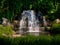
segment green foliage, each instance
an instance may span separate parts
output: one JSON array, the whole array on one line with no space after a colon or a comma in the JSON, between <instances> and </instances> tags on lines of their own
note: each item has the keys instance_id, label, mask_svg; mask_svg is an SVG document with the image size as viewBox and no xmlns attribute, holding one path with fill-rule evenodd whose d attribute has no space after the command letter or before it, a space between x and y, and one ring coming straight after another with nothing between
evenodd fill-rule
<instances>
[{"instance_id":1,"label":"green foliage","mask_svg":"<svg viewBox=\"0 0 60 45\"><path fill-rule=\"evenodd\" d=\"M34 36L30 36L20 37L13 38L5 37L0 37L0 44L5 45L59 45L60 43L60 35L54 36L55 37L51 36L50 36L44 35L46 36L36 36L38 37Z\"/></svg>"},{"instance_id":2,"label":"green foliage","mask_svg":"<svg viewBox=\"0 0 60 45\"><path fill-rule=\"evenodd\" d=\"M46 18L50 21L53 21L57 18L55 13L53 13L48 15L47 16Z\"/></svg>"},{"instance_id":3,"label":"green foliage","mask_svg":"<svg viewBox=\"0 0 60 45\"><path fill-rule=\"evenodd\" d=\"M60 34L60 23L53 23L51 28L51 32L54 34Z\"/></svg>"},{"instance_id":4,"label":"green foliage","mask_svg":"<svg viewBox=\"0 0 60 45\"><path fill-rule=\"evenodd\" d=\"M43 11L41 12L45 15L48 14L48 15L52 13L54 13L55 14L56 12L56 15L55 18L56 16L58 17L56 18L60 18L60 17L59 17L58 16L60 15L57 16L57 15L59 11L60 10L59 6L60 8L59 4L60 6L60 1L56 0L28 0L30 1L26 0L0 0L0 17L3 18L1 17L5 17L9 20L12 21L13 16L15 16L15 14L20 14L22 10L29 10L33 9L34 10L38 10ZM54 16L52 15L51 15L52 17ZM51 18L50 17L50 19L51 19Z\"/></svg>"},{"instance_id":5,"label":"green foliage","mask_svg":"<svg viewBox=\"0 0 60 45\"><path fill-rule=\"evenodd\" d=\"M4 27L5 26L0 25L0 36L3 35L7 35L8 36L13 34L12 28L8 26Z\"/></svg>"}]
</instances>

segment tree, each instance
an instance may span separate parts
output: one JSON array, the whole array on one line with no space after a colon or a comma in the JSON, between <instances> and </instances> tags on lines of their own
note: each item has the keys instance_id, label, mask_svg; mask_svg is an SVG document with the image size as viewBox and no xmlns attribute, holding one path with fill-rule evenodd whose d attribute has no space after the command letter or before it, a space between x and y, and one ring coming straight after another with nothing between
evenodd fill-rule
<instances>
[{"instance_id":1,"label":"tree","mask_svg":"<svg viewBox=\"0 0 60 45\"><path fill-rule=\"evenodd\" d=\"M50 13L51 14L57 14L55 15L54 16L56 16L58 19L59 17L58 18L59 15L58 16L57 16L57 15L59 11L60 10L59 6L60 8L59 4L60 6L60 1L56 0L0 0L0 15L1 17L5 17L9 19L10 20L12 20L13 16L15 16L17 14L21 13L22 10L31 10L31 9L35 10L39 10L44 14L42 15L47 15L49 18ZM52 15L50 16L53 16L54 15Z\"/></svg>"}]
</instances>

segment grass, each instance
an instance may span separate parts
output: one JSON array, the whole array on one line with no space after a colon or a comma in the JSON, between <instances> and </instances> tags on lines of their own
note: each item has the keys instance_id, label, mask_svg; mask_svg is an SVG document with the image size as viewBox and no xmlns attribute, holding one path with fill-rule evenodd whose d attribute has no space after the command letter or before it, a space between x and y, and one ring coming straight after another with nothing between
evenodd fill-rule
<instances>
[{"instance_id":1,"label":"grass","mask_svg":"<svg viewBox=\"0 0 60 45\"><path fill-rule=\"evenodd\" d=\"M55 36L51 36L44 35L40 36L30 36L18 37L13 38L11 37L0 37L0 44L5 45L60 45L60 35Z\"/></svg>"}]
</instances>

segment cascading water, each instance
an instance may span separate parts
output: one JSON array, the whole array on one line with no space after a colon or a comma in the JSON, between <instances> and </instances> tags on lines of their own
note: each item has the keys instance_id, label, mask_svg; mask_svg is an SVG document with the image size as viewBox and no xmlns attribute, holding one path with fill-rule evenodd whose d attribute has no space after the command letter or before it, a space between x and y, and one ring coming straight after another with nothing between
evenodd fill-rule
<instances>
[{"instance_id":1,"label":"cascading water","mask_svg":"<svg viewBox=\"0 0 60 45\"><path fill-rule=\"evenodd\" d=\"M20 28L19 26L20 32L21 33L23 33L25 28L29 28L24 32L29 32L27 33L34 35L39 35L40 32L39 27L39 23L38 25L39 22L36 16L34 11L32 10L26 10L28 11L23 11L22 16L22 18L20 22ZM27 25L28 25L28 26L27 27Z\"/></svg>"},{"instance_id":2,"label":"cascading water","mask_svg":"<svg viewBox=\"0 0 60 45\"><path fill-rule=\"evenodd\" d=\"M20 21L19 33L22 34L25 32L27 25L26 18L25 14L24 17L22 14L22 19Z\"/></svg>"}]
</instances>

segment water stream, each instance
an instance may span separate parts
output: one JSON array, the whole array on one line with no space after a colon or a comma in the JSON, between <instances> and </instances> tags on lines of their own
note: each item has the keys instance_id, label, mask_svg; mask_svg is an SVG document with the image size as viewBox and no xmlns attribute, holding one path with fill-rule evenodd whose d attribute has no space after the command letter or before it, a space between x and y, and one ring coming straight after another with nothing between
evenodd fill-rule
<instances>
[{"instance_id":1,"label":"water stream","mask_svg":"<svg viewBox=\"0 0 60 45\"><path fill-rule=\"evenodd\" d=\"M24 10L21 15L22 15L22 20L21 18L19 30L20 34L28 33L34 35L39 35L40 31L39 21L35 14L36 13L32 10Z\"/></svg>"}]
</instances>

